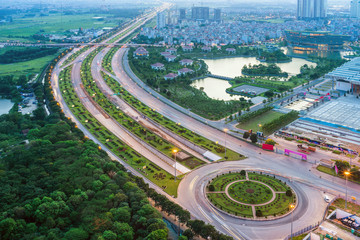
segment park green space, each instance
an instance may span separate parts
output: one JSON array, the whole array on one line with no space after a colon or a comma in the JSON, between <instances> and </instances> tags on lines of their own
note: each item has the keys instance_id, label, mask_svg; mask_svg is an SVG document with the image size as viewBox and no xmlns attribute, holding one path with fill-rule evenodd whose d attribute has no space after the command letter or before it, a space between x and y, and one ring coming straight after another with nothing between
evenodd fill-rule
<instances>
[{"instance_id":1,"label":"park green space","mask_svg":"<svg viewBox=\"0 0 360 240\"><path fill-rule=\"evenodd\" d=\"M101 91L98 87L94 80L92 76L91 69L91 64L94 58L101 50L101 48L97 48L95 51L91 52L89 56L83 61L81 68L81 79L84 86L84 89L101 108L115 120L121 125L141 139L152 147L158 150L169 157L169 158L173 158L172 154L172 150L178 148L164 139L159 136L155 134L150 130L144 127L123 112L114 105ZM178 160L179 163L191 169L193 169L206 163L188 153L191 157L181 161ZM180 149L178 150L185 152Z\"/></svg>"},{"instance_id":2,"label":"park green space","mask_svg":"<svg viewBox=\"0 0 360 240\"><path fill-rule=\"evenodd\" d=\"M179 124L174 122L157 112L156 109L152 109L137 99L127 91L113 78L105 73L102 72L102 76L106 81L107 85L120 97L130 105L143 114L159 124L167 128L171 131L193 143L223 158L222 160L226 160L230 161L237 160L241 160L246 157L233 151L229 149L227 149L226 159L225 156L225 148L217 143L203 137L196 133L185 128Z\"/></svg>"},{"instance_id":3,"label":"park green space","mask_svg":"<svg viewBox=\"0 0 360 240\"><path fill-rule=\"evenodd\" d=\"M77 29L82 28L84 29L93 28L114 27L118 25L120 21L124 20L120 18L115 18L111 15L107 14L103 14L99 15L95 14L84 14L70 15L52 14L48 16L23 17L17 16L13 16L13 22L2 25L0 25L0 41L15 40L23 39L21 41L35 41L30 37L35 34L62 34L71 29ZM100 21L92 17L104 17L104 20Z\"/></svg>"},{"instance_id":4,"label":"park green space","mask_svg":"<svg viewBox=\"0 0 360 240\"><path fill-rule=\"evenodd\" d=\"M327 167L319 165L318 164L317 169L318 171L334 176L340 178L345 179L345 176L340 174L336 174L335 170L332 168ZM355 179L353 179L352 180L351 175L350 176L347 180L355 183L360 184L360 181ZM351 174L354 172L350 171L350 174Z\"/></svg>"},{"instance_id":5,"label":"park green space","mask_svg":"<svg viewBox=\"0 0 360 240\"><path fill-rule=\"evenodd\" d=\"M270 201L273 195L270 189L266 186L260 183L251 181L239 181L241 182L236 182L230 185L228 189L229 194L233 199L243 203L250 204L261 204Z\"/></svg>"},{"instance_id":6,"label":"park green space","mask_svg":"<svg viewBox=\"0 0 360 240\"><path fill-rule=\"evenodd\" d=\"M238 128L246 130L253 130L253 132L262 131L262 129L259 125L259 124L264 125L262 124L268 123L274 120L283 115L285 114L277 112L272 110L271 110L269 111L264 113L258 116L254 117L254 118L243 123L238 124L237 127Z\"/></svg>"},{"instance_id":7,"label":"park green space","mask_svg":"<svg viewBox=\"0 0 360 240\"><path fill-rule=\"evenodd\" d=\"M175 182L174 177L152 162L145 158L125 144L93 117L81 103L72 85L71 78L71 65L60 73L59 80L59 85L64 99L69 108L84 127L115 154L126 162L142 175L160 187L170 195L177 196L177 188L180 181Z\"/></svg>"},{"instance_id":8,"label":"park green space","mask_svg":"<svg viewBox=\"0 0 360 240\"><path fill-rule=\"evenodd\" d=\"M0 75L13 75L17 77L21 75L25 75L36 74L42 71L43 68L51 62L54 58L58 56L58 52L56 54L28 61L9 64L0 64Z\"/></svg>"},{"instance_id":9,"label":"park green space","mask_svg":"<svg viewBox=\"0 0 360 240\"><path fill-rule=\"evenodd\" d=\"M186 66L195 71L189 74L180 76L172 80L165 80L164 76L169 73L177 73L178 69L185 68L178 62L189 57L182 53L182 50L178 48L177 57L174 62L168 62L159 54L166 49L164 48L151 48L147 48L150 57L138 59L132 56L135 49L130 49L128 57L129 57L129 64L133 72L143 81L148 85L170 100L191 111L205 118L213 120L218 120L244 109L247 109L252 104L247 101L230 101L218 100L210 98L202 91L191 86L192 79L204 76L208 73L207 66L203 60L193 59L194 63L192 66ZM164 64L166 70L157 71L151 68L151 65L158 62Z\"/></svg>"},{"instance_id":10,"label":"park green space","mask_svg":"<svg viewBox=\"0 0 360 240\"><path fill-rule=\"evenodd\" d=\"M220 175L211 180L207 188L207 197L216 207L231 214L247 218L251 218L255 215L258 217L274 217L283 215L289 212L289 205L296 203L296 196L291 188L284 182L277 178L260 173L248 172L248 179L246 179L245 171L243 170L238 173L234 172ZM273 197L273 192L275 193L275 197L273 201L269 202ZM227 192L236 202L232 200L227 196ZM255 213L252 212L252 205L255 209ZM225 191L228 186L228 192Z\"/></svg>"},{"instance_id":11,"label":"park green space","mask_svg":"<svg viewBox=\"0 0 360 240\"><path fill-rule=\"evenodd\" d=\"M347 203L347 207L346 211L351 213L353 214L360 215L360 205L353 203L349 201ZM337 198L331 205L341 209L345 209L345 200L342 198Z\"/></svg>"}]
</instances>

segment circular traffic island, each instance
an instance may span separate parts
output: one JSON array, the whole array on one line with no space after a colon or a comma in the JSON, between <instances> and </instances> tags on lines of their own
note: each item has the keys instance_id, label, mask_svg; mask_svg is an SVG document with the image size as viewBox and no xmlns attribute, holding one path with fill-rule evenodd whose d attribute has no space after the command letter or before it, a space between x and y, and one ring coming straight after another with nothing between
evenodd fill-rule
<instances>
[{"instance_id":1,"label":"circular traffic island","mask_svg":"<svg viewBox=\"0 0 360 240\"><path fill-rule=\"evenodd\" d=\"M242 218L262 220L278 218L287 215L291 210L290 205L296 205L296 194L286 183L276 178L277 177L254 172L248 172L243 171L239 172L234 172L220 175L210 181L207 186L206 193L208 200L218 209L229 214Z\"/></svg>"}]
</instances>

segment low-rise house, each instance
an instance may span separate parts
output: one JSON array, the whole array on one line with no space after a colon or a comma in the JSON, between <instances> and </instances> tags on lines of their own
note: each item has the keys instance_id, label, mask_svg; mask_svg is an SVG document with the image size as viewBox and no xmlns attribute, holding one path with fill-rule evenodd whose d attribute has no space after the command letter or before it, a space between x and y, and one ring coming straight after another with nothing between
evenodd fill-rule
<instances>
[{"instance_id":1,"label":"low-rise house","mask_svg":"<svg viewBox=\"0 0 360 240\"><path fill-rule=\"evenodd\" d=\"M164 70L165 68L164 64L160 63L154 63L156 64L152 64L151 67L153 70Z\"/></svg>"},{"instance_id":2,"label":"low-rise house","mask_svg":"<svg viewBox=\"0 0 360 240\"><path fill-rule=\"evenodd\" d=\"M183 68L179 70L178 71L178 75L181 76L179 75L184 75L195 72L191 69L187 68Z\"/></svg>"},{"instance_id":3,"label":"low-rise house","mask_svg":"<svg viewBox=\"0 0 360 240\"><path fill-rule=\"evenodd\" d=\"M169 48L165 50L167 51L165 52L171 53L169 54L174 54L178 51L177 50L176 48Z\"/></svg>"},{"instance_id":4,"label":"low-rise house","mask_svg":"<svg viewBox=\"0 0 360 240\"><path fill-rule=\"evenodd\" d=\"M167 61L170 62L174 62L176 58L176 56L172 55L168 55L164 56Z\"/></svg>"},{"instance_id":5,"label":"low-rise house","mask_svg":"<svg viewBox=\"0 0 360 240\"><path fill-rule=\"evenodd\" d=\"M149 52L143 47L140 47L136 49L133 54L134 57L147 57L149 56Z\"/></svg>"},{"instance_id":6,"label":"low-rise house","mask_svg":"<svg viewBox=\"0 0 360 240\"><path fill-rule=\"evenodd\" d=\"M166 56L171 55L171 53L169 52L161 52L160 55L165 57Z\"/></svg>"},{"instance_id":7,"label":"low-rise house","mask_svg":"<svg viewBox=\"0 0 360 240\"><path fill-rule=\"evenodd\" d=\"M172 80L176 78L177 77L179 76L175 73L170 73L164 76L165 81L166 80Z\"/></svg>"},{"instance_id":8,"label":"low-rise house","mask_svg":"<svg viewBox=\"0 0 360 240\"><path fill-rule=\"evenodd\" d=\"M185 52L192 52L193 51L193 47L191 46L182 46L182 50Z\"/></svg>"},{"instance_id":9,"label":"low-rise house","mask_svg":"<svg viewBox=\"0 0 360 240\"><path fill-rule=\"evenodd\" d=\"M235 54L236 53L236 49L234 48L226 48L226 52L229 54Z\"/></svg>"},{"instance_id":10,"label":"low-rise house","mask_svg":"<svg viewBox=\"0 0 360 240\"><path fill-rule=\"evenodd\" d=\"M180 62L181 65L184 66L191 66L193 64L193 60L189 59L182 59Z\"/></svg>"},{"instance_id":11,"label":"low-rise house","mask_svg":"<svg viewBox=\"0 0 360 240\"><path fill-rule=\"evenodd\" d=\"M203 46L205 47L202 47L202 51L205 52L211 52L211 47L207 46Z\"/></svg>"}]
</instances>

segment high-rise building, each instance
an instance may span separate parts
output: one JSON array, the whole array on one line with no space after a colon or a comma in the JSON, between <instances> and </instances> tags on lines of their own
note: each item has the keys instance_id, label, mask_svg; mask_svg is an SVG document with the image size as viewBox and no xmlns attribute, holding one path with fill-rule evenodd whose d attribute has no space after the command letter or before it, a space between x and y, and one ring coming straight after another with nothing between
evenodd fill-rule
<instances>
[{"instance_id":1,"label":"high-rise building","mask_svg":"<svg viewBox=\"0 0 360 240\"><path fill-rule=\"evenodd\" d=\"M352 0L350 4L350 16L353 18L360 18L360 1L358 0Z\"/></svg>"},{"instance_id":2,"label":"high-rise building","mask_svg":"<svg viewBox=\"0 0 360 240\"><path fill-rule=\"evenodd\" d=\"M209 7L192 7L192 19L195 20L208 20L209 18Z\"/></svg>"},{"instance_id":3,"label":"high-rise building","mask_svg":"<svg viewBox=\"0 0 360 240\"><path fill-rule=\"evenodd\" d=\"M184 8L182 8L178 11L180 12L179 19L180 20L185 20L186 18L186 9Z\"/></svg>"},{"instance_id":4,"label":"high-rise building","mask_svg":"<svg viewBox=\"0 0 360 240\"><path fill-rule=\"evenodd\" d=\"M297 11L297 18L300 19L312 19L325 18L327 14L327 0L298 0Z\"/></svg>"},{"instance_id":5,"label":"high-rise building","mask_svg":"<svg viewBox=\"0 0 360 240\"><path fill-rule=\"evenodd\" d=\"M158 13L157 14L157 28L160 29L165 27L166 23L165 12L160 12Z\"/></svg>"},{"instance_id":6,"label":"high-rise building","mask_svg":"<svg viewBox=\"0 0 360 240\"><path fill-rule=\"evenodd\" d=\"M221 21L221 9L214 9L214 20L217 21Z\"/></svg>"}]
</instances>

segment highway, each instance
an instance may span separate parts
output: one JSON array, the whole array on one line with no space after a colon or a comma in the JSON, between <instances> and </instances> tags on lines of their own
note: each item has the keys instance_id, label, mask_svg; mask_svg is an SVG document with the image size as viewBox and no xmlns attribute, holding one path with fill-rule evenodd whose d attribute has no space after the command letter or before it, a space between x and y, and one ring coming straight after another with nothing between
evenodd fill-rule
<instances>
[{"instance_id":1,"label":"highway","mask_svg":"<svg viewBox=\"0 0 360 240\"><path fill-rule=\"evenodd\" d=\"M294 230L296 231L322 220L326 204L323 199L324 193L345 196L345 180L323 177L314 171L311 163L302 161L271 152L265 152L254 146L232 136L227 135L227 147L248 157L246 160L229 162L224 162L208 164L187 174L180 184L178 191L178 198L175 199L168 197L190 211L192 216L212 224L220 231L234 237L236 239L282 239L290 233L290 216L271 221L259 221L241 220L215 210L208 202L205 196L204 188L208 181L218 174L244 169L262 171L281 175L296 192L298 197L298 206L294 212ZM120 82L123 87L138 99L163 115L189 129L209 139L225 145L224 132L205 123L206 119L199 119L197 115L186 114L175 104L148 90L143 89L148 87L135 77L124 60L127 49L122 47L113 57L112 64L116 79ZM131 147L145 155L149 159L156 162L163 161L158 154L145 147L139 139L129 133L114 120L105 118L92 101L89 100L81 86L80 71L81 63L88 54L95 49L95 47L80 55L73 63L72 74L73 86L83 104L100 122ZM87 131L70 111L63 98L59 89L58 78L64 58L54 68L51 81L55 99L59 102L67 117L71 117L81 130L106 150L108 150ZM110 95L113 93L106 85L100 74L101 67L98 65L106 52L98 54L92 64L92 75L103 91ZM134 118L139 117L139 113L123 102L120 98L110 98ZM360 185L348 182L349 196L360 198ZM178 139L156 125L146 125L156 128L175 143ZM108 151L111 157L119 161L135 175L141 176L138 172L134 171L131 167ZM160 188L145 179L150 186L166 195ZM165 163L162 167L171 173L173 167ZM196 155L196 150L187 148L187 151L193 151ZM226 125L217 124L220 129ZM150 120L142 124L151 124Z\"/></svg>"},{"instance_id":2,"label":"highway","mask_svg":"<svg viewBox=\"0 0 360 240\"><path fill-rule=\"evenodd\" d=\"M282 155L270 152L265 152L254 146L232 136L228 134L227 139L227 147L248 157L248 159L234 162L225 162L210 164L195 170L187 175L180 184L176 201L187 209L196 217L213 224L220 230L236 238L261 239L265 236L269 236L269 239L282 239L290 233L285 230L290 227L283 224L291 221L288 216L281 219L265 223L241 220L219 213L211 207L201 192L206 181L209 180L209 173L217 174L225 169L260 169L283 175L293 181L293 186L301 197L300 202L305 203L297 208L294 213L294 229L301 229L322 220L322 216L324 212L326 205L323 200L323 191L336 195L345 195L345 181L338 179L335 181L325 178L320 178L319 175L311 171L313 164ZM155 94L152 94L145 90L146 86L140 83L140 78L135 81L130 77L137 78L132 73L123 59L127 49L121 48L114 56L112 63L113 69L118 81L120 81L123 87L138 99L150 107L155 109L160 113L187 128L213 141L219 141L220 144L225 145L224 132L214 128L180 111L168 100L164 100ZM360 197L360 187L356 184L349 184L349 196Z\"/></svg>"}]
</instances>

